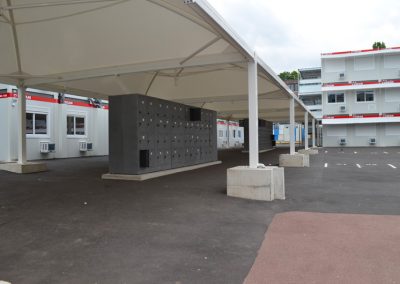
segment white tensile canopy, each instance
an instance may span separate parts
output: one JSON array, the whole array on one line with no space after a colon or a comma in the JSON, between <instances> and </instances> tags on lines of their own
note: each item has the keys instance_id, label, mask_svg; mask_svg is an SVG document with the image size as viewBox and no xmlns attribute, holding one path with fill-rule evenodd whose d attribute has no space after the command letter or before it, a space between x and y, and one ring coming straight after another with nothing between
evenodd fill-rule
<instances>
[{"instance_id":1,"label":"white tensile canopy","mask_svg":"<svg viewBox=\"0 0 400 284\"><path fill-rule=\"evenodd\" d=\"M0 0L0 81L22 87L29 87L105 99L113 95L138 93L215 110L220 117L235 119L257 116L257 101L260 118L272 121L288 121L290 101L294 102L297 119L302 121L307 110L301 102L273 72L226 24L210 5L205 0ZM257 69L258 79L251 82L251 66ZM23 162L24 145L20 146L19 162ZM249 101L250 96L255 100L255 105ZM254 108L249 114L249 104ZM22 118L26 109L21 109ZM20 136L24 137L23 128Z\"/></svg>"}]
</instances>

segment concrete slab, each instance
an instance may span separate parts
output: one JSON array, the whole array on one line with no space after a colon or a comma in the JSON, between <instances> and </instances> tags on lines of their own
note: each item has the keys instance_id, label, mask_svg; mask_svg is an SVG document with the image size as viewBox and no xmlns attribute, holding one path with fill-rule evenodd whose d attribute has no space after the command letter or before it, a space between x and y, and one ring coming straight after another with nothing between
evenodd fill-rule
<instances>
[{"instance_id":1,"label":"concrete slab","mask_svg":"<svg viewBox=\"0 0 400 284\"><path fill-rule=\"evenodd\" d=\"M260 155L262 153L265 153L276 149L276 147L274 147L274 148L262 150L259 151ZM242 150L242 153L244 153L248 154L249 152L250 151Z\"/></svg>"},{"instance_id":2,"label":"concrete slab","mask_svg":"<svg viewBox=\"0 0 400 284\"><path fill-rule=\"evenodd\" d=\"M305 150L307 149L302 149L298 150L298 153L302 154L311 155L315 155L319 153L318 150L319 149L312 148L308 148L310 149Z\"/></svg>"},{"instance_id":3,"label":"concrete slab","mask_svg":"<svg viewBox=\"0 0 400 284\"><path fill-rule=\"evenodd\" d=\"M190 166L172 169L156 172L138 175L111 174L109 173L102 175L102 179L115 180L139 181L143 181L160 177L173 174L185 172L211 166L217 165L223 163L220 161L216 161L214 162L206 163Z\"/></svg>"},{"instance_id":4,"label":"concrete slab","mask_svg":"<svg viewBox=\"0 0 400 284\"><path fill-rule=\"evenodd\" d=\"M310 167L309 155L297 153L296 153L292 155L290 154L281 154L279 157L279 166L282 167Z\"/></svg>"},{"instance_id":5,"label":"concrete slab","mask_svg":"<svg viewBox=\"0 0 400 284\"><path fill-rule=\"evenodd\" d=\"M21 174L44 172L48 170L46 163L40 162L27 162L26 164L22 164L11 162L13 163L0 163L0 170Z\"/></svg>"},{"instance_id":6,"label":"concrete slab","mask_svg":"<svg viewBox=\"0 0 400 284\"><path fill-rule=\"evenodd\" d=\"M354 284L399 283L400 279L400 272L398 268L400 263L400 216L396 216L310 213L302 212L290 212L276 215L269 227L262 245L255 262L249 274L245 280L244 284L272 283L276 284L291 283L303 284L310 283L350 283Z\"/></svg>"},{"instance_id":7,"label":"concrete slab","mask_svg":"<svg viewBox=\"0 0 400 284\"><path fill-rule=\"evenodd\" d=\"M265 236L265 232L275 214L290 211L300 211L387 215L400 215L399 197L400 169L400 148L343 148L329 148L327 153L310 156L312 163L310 168L285 168L285 189L289 200L284 202L262 202L226 196L226 169L248 163L248 157L239 150L225 150L218 153L223 164L142 182L125 182L100 179L101 174L108 170L108 157L75 158L46 161L49 171L41 174L18 175L0 170L0 279L13 283L131 283L133 279L137 283L242 283L252 267ZM260 155L260 162L266 165L278 165L280 154L289 152L287 148L280 148ZM399 167L395 169L388 167L388 163ZM363 167L359 170L354 163L358 163ZM371 163L377 163L377 166L366 166ZM324 168L324 163L329 163L329 167Z\"/></svg>"},{"instance_id":8,"label":"concrete slab","mask_svg":"<svg viewBox=\"0 0 400 284\"><path fill-rule=\"evenodd\" d=\"M271 201L275 199L285 199L284 178L284 172L283 168L274 167L252 168L245 166L239 166L233 168L227 169L227 195L233 197L255 200L267 201Z\"/></svg>"}]
</instances>

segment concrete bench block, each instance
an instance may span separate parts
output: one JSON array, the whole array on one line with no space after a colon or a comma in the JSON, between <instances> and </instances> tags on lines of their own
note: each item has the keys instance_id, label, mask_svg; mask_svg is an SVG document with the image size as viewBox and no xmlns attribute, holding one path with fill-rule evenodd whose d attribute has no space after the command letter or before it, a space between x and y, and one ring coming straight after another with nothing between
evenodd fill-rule
<instances>
[{"instance_id":1,"label":"concrete bench block","mask_svg":"<svg viewBox=\"0 0 400 284\"><path fill-rule=\"evenodd\" d=\"M282 167L309 167L310 165L309 159L309 155L305 154L296 153L292 155L290 154L281 154L279 158L279 166Z\"/></svg>"},{"instance_id":2,"label":"concrete bench block","mask_svg":"<svg viewBox=\"0 0 400 284\"><path fill-rule=\"evenodd\" d=\"M318 150L318 149L311 148L309 149L302 149L298 151L298 153L303 154L311 155L315 155L319 153Z\"/></svg>"},{"instance_id":3,"label":"concrete bench block","mask_svg":"<svg viewBox=\"0 0 400 284\"><path fill-rule=\"evenodd\" d=\"M276 167L255 168L251 168L244 166L227 169L227 195L230 196L254 200L271 201L275 199L284 199L285 190L284 189L284 169Z\"/></svg>"},{"instance_id":4,"label":"concrete bench block","mask_svg":"<svg viewBox=\"0 0 400 284\"><path fill-rule=\"evenodd\" d=\"M46 163L38 162L28 162L24 164L14 163L4 163L0 164L0 170L8 171L10 172L22 174L33 173L43 172L48 170Z\"/></svg>"}]
</instances>

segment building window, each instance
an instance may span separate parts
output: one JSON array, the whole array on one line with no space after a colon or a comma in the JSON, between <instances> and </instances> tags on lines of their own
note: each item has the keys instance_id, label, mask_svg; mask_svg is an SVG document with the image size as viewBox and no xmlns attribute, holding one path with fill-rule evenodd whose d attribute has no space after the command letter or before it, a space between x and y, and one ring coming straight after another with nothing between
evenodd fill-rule
<instances>
[{"instance_id":1,"label":"building window","mask_svg":"<svg viewBox=\"0 0 400 284\"><path fill-rule=\"evenodd\" d=\"M78 135L80 136L85 135L85 117L81 116L68 115L67 118L67 135Z\"/></svg>"},{"instance_id":2,"label":"building window","mask_svg":"<svg viewBox=\"0 0 400 284\"><path fill-rule=\"evenodd\" d=\"M47 114L35 113L26 112L26 134L37 135L47 135Z\"/></svg>"},{"instance_id":3,"label":"building window","mask_svg":"<svg viewBox=\"0 0 400 284\"><path fill-rule=\"evenodd\" d=\"M223 130L219 130L219 137L223 137Z\"/></svg>"},{"instance_id":4,"label":"building window","mask_svg":"<svg viewBox=\"0 0 400 284\"><path fill-rule=\"evenodd\" d=\"M332 94L328 94L328 103L344 103L344 93L330 93Z\"/></svg>"},{"instance_id":5,"label":"building window","mask_svg":"<svg viewBox=\"0 0 400 284\"><path fill-rule=\"evenodd\" d=\"M233 138L236 138L236 130L233 130Z\"/></svg>"},{"instance_id":6,"label":"building window","mask_svg":"<svg viewBox=\"0 0 400 284\"><path fill-rule=\"evenodd\" d=\"M241 132L242 131L238 130L238 138L241 138Z\"/></svg>"},{"instance_id":7,"label":"building window","mask_svg":"<svg viewBox=\"0 0 400 284\"><path fill-rule=\"evenodd\" d=\"M374 92L372 91L357 91L356 96L357 103L358 102L373 102L374 100Z\"/></svg>"}]
</instances>

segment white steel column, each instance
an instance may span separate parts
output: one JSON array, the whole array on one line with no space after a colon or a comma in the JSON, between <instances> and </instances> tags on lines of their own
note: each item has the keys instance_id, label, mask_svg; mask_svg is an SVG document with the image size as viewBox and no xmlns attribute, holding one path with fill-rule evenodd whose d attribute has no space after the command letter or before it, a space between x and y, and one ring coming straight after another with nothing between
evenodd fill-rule
<instances>
[{"instance_id":1,"label":"white steel column","mask_svg":"<svg viewBox=\"0 0 400 284\"><path fill-rule=\"evenodd\" d=\"M315 127L315 120L313 117L312 122L312 147L316 147Z\"/></svg>"},{"instance_id":2,"label":"white steel column","mask_svg":"<svg viewBox=\"0 0 400 284\"><path fill-rule=\"evenodd\" d=\"M304 142L305 150L308 150L309 149L308 132L308 112L306 111L304 115L304 128L305 126L304 133Z\"/></svg>"},{"instance_id":3,"label":"white steel column","mask_svg":"<svg viewBox=\"0 0 400 284\"><path fill-rule=\"evenodd\" d=\"M290 117L290 123L289 127L290 135L290 154L293 155L295 154L295 144L296 140L295 133L295 113L294 102L294 98L290 98L290 111L289 109Z\"/></svg>"},{"instance_id":4,"label":"white steel column","mask_svg":"<svg viewBox=\"0 0 400 284\"><path fill-rule=\"evenodd\" d=\"M258 75L256 55L254 61L250 61L248 64L248 90L249 124L249 164L250 168L257 168L259 161L258 121Z\"/></svg>"},{"instance_id":5,"label":"white steel column","mask_svg":"<svg viewBox=\"0 0 400 284\"><path fill-rule=\"evenodd\" d=\"M18 113L18 164L26 164L26 109L26 105L25 88L23 85L19 85L18 88L18 109L17 107Z\"/></svg>"}]
</instances>

